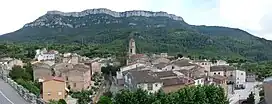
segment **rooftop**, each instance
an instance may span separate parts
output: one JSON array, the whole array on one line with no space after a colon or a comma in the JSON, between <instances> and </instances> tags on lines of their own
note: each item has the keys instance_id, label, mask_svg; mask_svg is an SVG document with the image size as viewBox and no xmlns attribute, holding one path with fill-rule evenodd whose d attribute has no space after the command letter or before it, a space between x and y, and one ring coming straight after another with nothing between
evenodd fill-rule
<instances>
[{"instance_id":1,"label":"rooftop","mask_svg":"<svg viewBox=\"0 0 272 104\"><path fill-rule=\"evenodd\" d=\"M194 66L196 64L189 63L189 60L177 60L173 62L173 64L180 67L189 66Z\"/></svg>"},{"instance_id":2,"label":"rooftop","mask_svg":"<svg viewBox=\"0 0 272 104\"><path fill-rule=\"evenodd\" d=\"M166 79L162 79L163 83L164 86L168 86L179 85L184 85L193 84L194 82L192 79L184 77L174 77L176 78Z\"/></svg>"},{"instance_id":3,"label":"rooftop","mask_svg":"<svg viewBox=\"0 0 272 104\"><path fill-rule=\"evenodd\" d=\"M220 65L218 66L212 66L210 69L211 72L216 71L230 71L235 70L235 68L227 65Z\"/></svg>"},{"instance_id":4,"label":"rooftop","mask_svg":"<svg viewBox=\"0 0 272 104\"><path fill-rule=\"evenodd\" d=\"M129 72L134 79L136 83L151 83L162 82L157 75L152 72L153 71L147 70L142 70L140 71L129 71Z\"/></svg>"},{"instance_id":5,"label":"rooftop","mask_svg":"<svg viewBox=\"0 0 272 104\"><path fill-rule=\"evenodd\" d=\"M168 77L177 76L173 71L162 71L160 72L153 72L160 78Z\"/></svg>"},{"instance_id":6,"label":"rooftop","mask_svg":"<svg viewBox=\"0 0 272 104\"><path fill-rule=\"evenodd\" d=\"M65 82L63 78L54 76L50 76L52 77L45 78L45 80L43 82L51 81L52 80L61 82Z\"/></svg>"}]
</instances>

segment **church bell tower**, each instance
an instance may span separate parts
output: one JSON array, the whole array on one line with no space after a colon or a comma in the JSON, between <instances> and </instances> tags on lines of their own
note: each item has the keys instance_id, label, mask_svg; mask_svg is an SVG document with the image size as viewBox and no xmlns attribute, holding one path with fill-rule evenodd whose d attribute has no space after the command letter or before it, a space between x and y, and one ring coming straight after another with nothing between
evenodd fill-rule
<instances>
[{"instance_id":1,"label":"church bell tower","mask_svg":"<svg viewBox=\"0 0 272 104\"><path fill-rule=\"evenodd\" d=\"M135 41L132 37L129 42L129 56L137 54L136 53L136 48Z\"/></svg>"}]
</instances>

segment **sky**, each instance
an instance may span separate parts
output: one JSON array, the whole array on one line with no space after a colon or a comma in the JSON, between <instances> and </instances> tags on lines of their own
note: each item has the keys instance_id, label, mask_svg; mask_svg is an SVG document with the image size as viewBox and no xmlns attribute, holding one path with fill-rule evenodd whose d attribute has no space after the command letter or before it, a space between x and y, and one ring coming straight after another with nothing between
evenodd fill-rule
<instances>
[{"instance_id":1,"label":"sky","mask_svg":"<svg viewBox=\"0 0 272 104\"><path fill-rule=\"evenodd\" d=\"M116 11L121 12L131 10L163 11L180 16L188 23L194 25L222 26L242 29L256 36L272 40L272 0L1 0L0 3L0 34L3 34L15 31L23 27L27 23L31 22L43 15L48 11L55 10L66 12L79 12L87 9L100 8L107 8Z\"/></svg>"}]
</instances>

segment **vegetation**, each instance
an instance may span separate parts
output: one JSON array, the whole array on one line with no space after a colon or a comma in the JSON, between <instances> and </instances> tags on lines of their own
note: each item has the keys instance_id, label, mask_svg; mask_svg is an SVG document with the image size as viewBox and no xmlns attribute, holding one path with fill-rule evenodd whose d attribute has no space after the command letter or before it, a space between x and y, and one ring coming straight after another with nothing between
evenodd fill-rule
<instances>
[{"instance_id":1,"label":"vegetation","mask_svg":"<svg viewBox=\"0 0 272 104\"><path fill-rule=\"evenodd\" d=\"M30 63L26 63L28 64L22 68L21 66L14 66L11 71L10 70L9 76L20 85L21 85L32 93L36 95L39 95L40 93L40 84L38 83L39 82L33 81L33 70Z\"/></svg>"},{"instance_id":2,"label":"vegetation","mask_svg":"<svg viewBox=\"0 0 272 104\"><path fill-rule=\"evenodd\" d=\"M158 91L160 92L154 94L150 94L146 91L144 91L140 89L135 92L131 92L127 90L123 90L115 95L113 99L111 99L108 97L104 96L100 98L100 104L228 104L228 101L226 96L225 96L223 88L211 85L209 86L200 86L188 87L181 89L177 92L168 94L163 93L162 91Z\"/></svg>"},{"instance_id":3,"label":"vegetation","mask_svg":"<svg viewBox=\"0 0 272 104\"><path fill-rule=\"evenodd\" d=\"M246 70L247 72L251 72L256 74L257 75L257 79L261 81L265 78L272 76L272 61L264 61L266 62L252 63L245 63L240 65L239 68Z\"/></svg>"},{"instance_id":4,"label":"vegetation","mask_svg":"<svg viewBox=\"0 0 272 104\"><path fill-rule=\"evenodd\" d=\"M73 98L77 98L78 100L78 104L88 104L90 101L90 94L91 96L93 92L91 91L83 90L79 92L72 92L71 95Z\"/></svg>"},{"instance_id":5,"label":"vegetation","mask_svg":"<svg viewBox=\"0 0 272 104\"><path fill-rule=\"evenodd\" d=\"M249 96L246 101L247 103L248 104L255 104L255 100L254 95L252 92L249 94Z\"/></svg>"},{"instance_id":6,"label":"vegetation","mask_svg":"<svg viewBox=\"0 0 272 104\"><path fill-rule=\"evenodd\" d=\"M24 27L15 32L0 36L1 43L13 44L11 42L27 44L23 46L7 46L4 44L0 46L0 52L5 53L6 52L12 56L19 57L28 57L33 56L33 49L43 46L47 48L47 44L49 49L60 49L61 51L72 52L76 51L83 55L90 57L97 56L106 56L110 54L117 54L123 57L126 56L128 41L131 36L135 37L137 48L137 53L155 53L164 52L172 54L182 53L185 56L197 57L202 56L227 60L230 59L246 59L249 61L263 61L272 59L272 42L261 38L256 37L242 30L224 27L204 26L195 26L187 24L185 21L178 21L163 17L138 17L116 18L109 15L103 14L90 15L80 18L56 15L51 14L47 14L42 17L47 18L44 22L49 26ZM61 25L57 25L51 22L58 18L66 24L71 24L75 28L68 27ZM132 23L137 25L128 25ZM46 43L46 44L39 44L41 43Z\"/></svg>"},{"instance_id":7,"label":"vegetation","mask_svg":"<svg viewBox=\"0 0 272 104\"><path fill-rule=\"evenodd\" d=\"M65 100L63 99L58 100L60 101L51 100L50 99L49 104L67 104Z\"/></svg>"},{"instance_id":8,"label":"vegetation","mask_svg":"<svg viewBox=\"0 0 272 104\"><path fill-rule=\"evenodd\" d=\"M116 72L121 68L119 66L115 66L107 65L106 67L102 67L101 70L101 72L105 75L109 75L116 76Z\"/></svg>"}]
</instances>

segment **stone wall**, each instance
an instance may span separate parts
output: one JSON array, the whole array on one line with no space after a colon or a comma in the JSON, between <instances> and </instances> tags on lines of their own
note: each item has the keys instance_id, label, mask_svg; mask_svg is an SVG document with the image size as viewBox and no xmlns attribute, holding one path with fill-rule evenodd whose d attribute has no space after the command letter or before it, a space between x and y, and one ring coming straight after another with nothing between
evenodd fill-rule
<instances>
[{"instance_id":1,"label":"stone wall","mask_svg":"<svg viewBox=\"0 0 272 104\"><path fill-rule=\"evenodd\" d=\"M6 74L3 74L3 70L0 70L0 78L1 78L7 83L15 89L19 95L25 99L27 101L31 103L29 104L46 104L43 100L39 98L35 95L32 93L31 93L26 89L22 86L17 84L15 81L10 78L8 78Z\"/></svg>"}]
</instances>

